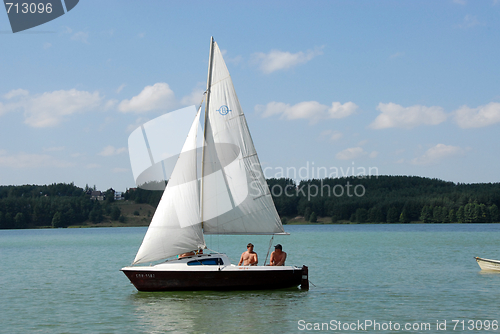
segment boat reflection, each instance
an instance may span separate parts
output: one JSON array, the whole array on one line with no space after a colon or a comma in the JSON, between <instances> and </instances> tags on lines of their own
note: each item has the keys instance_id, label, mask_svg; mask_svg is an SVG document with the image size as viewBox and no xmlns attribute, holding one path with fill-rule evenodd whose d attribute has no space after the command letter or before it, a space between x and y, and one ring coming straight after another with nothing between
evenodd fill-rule
<instances>
[{"instance_id":1,"label":"boat reflection","mask_svg":"<svg viewBox=\"0 0 500 334\"><path fill-rule=\"evenodd\" d=\"M278 322L285 328L296 329L297 320L290 310L290 305L304 302L307 297L307 293L302 293L297 288L274 291L254 291L250 292L244 291L222 292L199 291L191 292L157 292L151 293L141 292L131 295L132 303L135 307L136 319L145 333L162 333L171 331L178 333L217 333L230 332L247 333L266 332L270 323L274 323L273 329Z\"/></svg>"}]
</instances>

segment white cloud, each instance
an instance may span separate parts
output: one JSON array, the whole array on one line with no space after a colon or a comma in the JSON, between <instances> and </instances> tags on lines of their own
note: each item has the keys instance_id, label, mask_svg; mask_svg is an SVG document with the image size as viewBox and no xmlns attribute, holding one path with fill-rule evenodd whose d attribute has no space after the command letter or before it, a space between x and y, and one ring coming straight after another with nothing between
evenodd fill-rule
<instances>
[{"instance_id":1,"label":"white cloud","mask_svg":"<svg viewBox=\"0 0 500 334\"><path fill-rule=\"evenodd\" d=\"M336 141L343 137L343 134L341 132L335 131L331 134L330 140L335 141Z\"/></svg>"},{"instance_id":2,"label":"white cloud","mask_svg":"<svg viewBox=\"0 0 500 334\"><path fill-rule=\"evenodd\" d=\"M52 45L53 44L47 42L43 44L43 48L45 49L49 49Z\"/></svg>"},{"instance_id":3,"label":"white cloud","mask_svg":"<svg viewBox=\"0 0 500 334\"><path fill-rule=\"evenodd\" d=\"M323 54L322 49L323 47L313 50L309 50L305 52L292 53L275 50L270 51L268 54L262 53L256 53L252 56L255 62L259 64L260 68L263 72L268 74L278 70L285 70L290 68L307 62L311 60L315 57Z\"/></svg>"},{"instance_id":4,"label":"white cloud","mask_svg":"<svg viewBox=\"0 0 500 334\"><path fill-rule=\"evenodd\" d=\"M441 107L434 106L428 107L417 105L409 107L404 107L394 103L379 103L377 108L381 113L377 117L369 126L374 129L397 128L404 128L409 129L421 125L436 125L446 121L447 116Z\"/></svg>"},{"instance_id":5,"label":"white cloud","mask_svg":"<svg viewBox=\"0 0 500 334\"><path fill-rule=\"evenodd\" d=\"M13 90L4 95L4 98L7 99L11 99L17 97L25 96L29 95L29 91L22 89L16 89L14 90Z\"/></svg>"},{"instance_id":6,"label":"white cloud","mask_svg":"<svg viewBox=\"0 0 500 334\"><path fill-rule=\"evenodd\" d=\"M134 123L128 125L126 129L127 133L131 133L132 132L139 127L150 120L149 118L142 117L138 117L135 121Z\"/></svg>"},{"instance_id":7,"label":"white cloud","mask_svg":"<svg viewBox=\"0 0 500 334\"><path fill-rule=\"evenodd\" d=\"M454 3L461 5L465 5L466 4L466 0L453 0L453 4Z\"/></svg>"},{"instance_id":8,"label":"white cloud","mask_svg":"<svg viewBox=\"0 0 500 334\"><path fill-rule=\"evenodd\" d=\"M116 93L119 94L123 89L123 88L127 85L123 84L121 85L117 88Z\"/></svg>"},{"instance_id":9,"label":"white cloud","mask_svg":"<svg viewBox=\"0 0 500 334\"><path fill-rule=\"evenodd\" d=\"M370 158L376 158L378 156L379 152L377 151L372 151L369 155Z\"/></svg>"},{"instance_id":10,"label":"white cloud","mask_svg":"<svg viewBox=\"0 0 500 334\"><path fill-rule=\"evenodd\" d=\"M355 112L358 107L357 105L352 102L347 102L343 104L339 102L332 102L332 107L328 109L328 118L331 118L338 119L347 117Z\"/></svg>"},{"instance_id":11,"label":"white cloud","mask_svg":"<svg viewBox=\"0 0 500 334\"><path fill-rule=\"evenodd\" d=\"M117 121L112 117L107 116L103 121L102 121L98 128L100 130L98 131L103 131L108 125L113 124Z\"/></svg>"},{"instance_id":12,"label":"white cloud","mask_svg":"<svg viewBox=\"0 0 500 334\"><path fill-rule=\"evenodd\" d=\"M110 30L106 30L100 33L103 34L106 36L109 36L110 37L114 36L115 30L116 29L108 29Z\"/></svg>"},{"instance_id":13,"label":"white cloud","mask_svg":"<svg viewBox=\"0 0 500 334\"><path fill-rule=\"evenodd\" d=\"M70 39L76 41L82 42L88 44L89 44L88 41L89 34L90 33L81 31L73 34L73 29L67 26L64 26L62 32L61 30L61 35L71 35Z\"/></svg>"},{"instance_id":14,"label":"white cloud","mask_svg":"<svg viewBox=\"0 0 500 334\"><path fill-rule=\"evenodd\" d=\"M22 103L25 110L25 123L33 127L50 127L55 126L61 123L64 117L98 107L101 103L102 99L98 92L91 93L84 91L78 91L73 89L68 91L63 90L46 93L28 98Z\"/></svg>"},{"instance_id":15,"label":"white cloud","mask_svg":"<svg viewBox=\"0 0 500 334\"><path fill-rule=\"evenodd\" d=\"M202 84L198 84L196 88L192 91L190 95L185 96L181 99L180 103L185 106L194 105L198 106L203 98L203 95L205 91L205 89Z\"/></svg>"},{"instance_id":16,"label":"white cloud","mask_svg":"<svg viewBox=\"0 0 500 334\"><path fill-rule=\"evenodd\" d=\"M327 130L320 132L320 137L319 135L320 140L325 140L336 141L343 137L343 134L340 132L338 131Z\"/></svg>"},{"instance_id":17,"label":"white cloud","mask_svg":"<svg viewBox=\"0 0 500 334\"><path fill-rule=\"evenodd\" d=\"M85 167L85 168L90 169L98 168L102 167L100 165L95 163L90 163L92 164L87 164Z\"/></svg>"},{"instance_id":18,"label":"white cloud","mask_svg":"<svg viewBox=\"0 0 500 334\"><path fill-rule=\"evenodd\" d=\"M289 120L300 119L310 119L311 123L315 123L322 119L338 119L347 117L355 112L358 106L352 102L347 102L343 104L339 102L333 102L331 107L318 103L320 102L312 101L301 102L292 106L281 102L273 102L268 103L266 106L258 105L254 108L257 112L262 114L262 117L269 117L273 115L281 115L280 118Z\"/></svg>"},{"instance_id":19,"label":"white cloud","mask_svg":"<svg viewBox=\"0 0 500 334\"><path fill-rule=\"evenodd\" d=\"M401 57L405 55L405 53L403 52L396 52L396 53L391 55L390 58L392 59Z\"/></svg>"},{"instance_id":20,"label":"white cloud","mask_svg":"<svg viewBox=\"0 0 500 334\"><path fill-rule=\"evenodd\" d=\"M4 151L0 151L0 167L19 168L34 168L47 167L62 168L73 167L75 163L70 163L65 161L59 160L49 155L45 154L30 154L22 152L13 155L9 155Z\"/></svg>"},{"instance_id":21,"label":"white cloud","mask_svg":"<svg viewBox=\"0 0 500 334\"><path fill-rule=\"evenodd\" d=\"M243 61L243 57L240 55L233 57L232 58L227 55L227 51L228 50L225 49L221 50L221 54L222 54L226 63L232 63L236 65L237 65ZM253 56L254 57L254 61L258 60Z\"/></svg>"},{"instance_id":22,"label":"white cloud","mask_svg":"<svg viewBox=\"0 0 500 334\"><path fill-rule=\"evenodd\" d=\"M176 101L174 93L167 83L157 83L152 86L147 86L136 96L129 100L123 100L118 106L118 111L125 112L144 113L153 110L158 110L160 109L166 111L175 108L178 104Z\"/></svg>"},{"instance_id":23,"label":"white cloud","mask_svg":"<svg viewBox=\"0 0 500 334\"><path fill-rule=\"evenodd\" d=\"M367 140L363 140L359 142L358 145L358 146L362 146L366 145L369 141Z\"/></svg>"},{"instance_id":24,"label":"white cloud","mask_svg":"<svg viewBox=\"0 0 500 334\"><path fill-rule=\"evenodd\" d=\"M466 106L461 107L454 112L455 118L454 118L459 127L464 128L476 128L488 126L500 122L500 103L494 102L475 108L470 108Z\"/></svg>"},{"instance_id":25,"label":"white cloud","mask_svg":"<svg viewBox=\"0 0 500 334\"><path fill-rule=\"evenodd\" d=\"M60 146L58 147L49 147L41 149L45 152L48 152L63 151L66 149L64 146Z\"/></svg>"},{"instance_id":26,"label":"white cloud","mask_svg":"<svg viewBox=\"0 0 500 334\"><path fill-rule=\"evenodd\" d=\"M467 14L464 18L461 24L457 25L458 28L468 29L478 25L484 25L484 23L480 22L477 18L477 16L472 16L474 15Z\"/></svg>"},{"instance_id":27,"label":"white cloud","mask_svg":"<svg viewBox=\"0 0 500 334\"><path fill-rule=\"evenodd\" d=\"M84 43L89 44L88 41L89 34L86 32L77 32L71 36L71 40L79 41Z\"/></svg>"},{"instance_id":28,"label":"white cloud","mask_svg":"<svg viewBox=\"0 0 500 334\"><path fill-rule=\"evenodd\" d=\"M59 125L66 117L75 113L82 112L98 107L101 103L102 99L98 92L91 93L84 91L79 91L74 89L54 91L36 95L30 95L28 91L21 89L15 89L4 95L5 98L12 101L0 107L0 112L20 109L24 111L25 123L30 126L35 127L51 127Z\"/></svg>"},{"instance_id":29,"label":"white cloud","mask_svg":"<svg viewBox=\"0 0 500 334\"><path fill-rule=\"evenodd\" d=\"M114 146L110 145L109 145L104 148L103 149L98 155L104 156L108 156L117 155L122 153L127 152L127 148L124 147L120 148L115 148Z\"/></svg>"},{"instance_id":30,"label":"white cloud","mask_svg":"<svg viewBox=\"0 0 500 334\"><path fill-rule=\"evenodd\" d=\"M352 148L348 148L338 153L337 153L335 157L340 160L352 160L367 155L367 152L362 149L364 148L358 147L354 147Z\"/></svg>"},{"instance_id":31,"label":"white cloud","mask_svg":"<svg viewBox=\"0 0 500 334\"><path fill-rule=\"evenodd\" d=\"M445 159L455 157L464 154L465 150L460 147L442 144L437 144L437 145L429 149L421 156L412 160L411 159L411 163L417 165L432 165L437 163Z\"/></svg>"},{"instance_id":32,"label":"white cloud","mask_svg":"<svg viewBox=\"0 0 500 334\"><path fill-rule=\"evenodd\" d=\"M106 110L110 110L115 109L116 105L118 104L118 100L114 99L111 99L105 102L103 109Z\"/></svg>"},{"instance_id":33,"label":"white cloud","mask_svg":"<svg viewBox=\"0 0 500 334\"><path fill-rule=\"evenodd\" d=\"M243 57L241 55L237 55L237 56L230 58L228 57L224 57L226 63L231 63L237 65L243 62Z\"/></svg>"}]
</instances>

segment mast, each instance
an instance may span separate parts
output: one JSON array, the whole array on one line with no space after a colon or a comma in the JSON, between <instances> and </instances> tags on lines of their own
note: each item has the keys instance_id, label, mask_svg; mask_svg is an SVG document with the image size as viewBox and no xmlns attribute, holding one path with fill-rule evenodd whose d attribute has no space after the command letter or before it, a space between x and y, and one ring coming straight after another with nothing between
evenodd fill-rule
<instances>
[{"instance_id":1,"label":"mast","mask_svg":"<svg viewBox=\"0 0 500 334\"><path fill-rule=\"evenodd\" d=\"M214 40L213 36L211 37L210 48L209 61L207 83L207 96L205 109L204 126L204 131L202 151L201 179L200 200L200 205L201 225L203 231L203 187L204 181L205 159L205 152L206 142L207 128L208 116L210 100L210 93L211 95L210 89L212 78L213 53L214 51L213 44L214 46Z\"/></svg>"}]
</instances>

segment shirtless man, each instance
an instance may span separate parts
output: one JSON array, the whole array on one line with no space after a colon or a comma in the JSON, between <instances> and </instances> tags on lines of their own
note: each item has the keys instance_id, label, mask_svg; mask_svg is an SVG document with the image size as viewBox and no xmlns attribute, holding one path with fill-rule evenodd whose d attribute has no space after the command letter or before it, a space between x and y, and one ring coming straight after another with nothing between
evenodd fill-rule
<instances>
[{"instance_id":1,"label":"shirtless man","mask_svg":"<svg viewBox=\"0 0 500 334\"><path fill-rule=\"evenodd\" d=\"M279 244L278 243L275 247L275 251L271 253L270 261L270 265L273 266L284 266L286 259L287 255L285 251L284 253L282 250L282 246Z\"/></svg>"},{"instance_id":2,"label":"shirtless man","mask_svg":"<svg viewBox=\"0 0 500 334\"><path fill-rule=\"evenodd\" d=\"M256 255L258 254L253 251L254 245L250 242L247 246L247 251L243 252L239 261L238 266L242 265L246 266L250 265L251 266L257 265L258 261L258 256Z\"/></svg>"}]
</instances>

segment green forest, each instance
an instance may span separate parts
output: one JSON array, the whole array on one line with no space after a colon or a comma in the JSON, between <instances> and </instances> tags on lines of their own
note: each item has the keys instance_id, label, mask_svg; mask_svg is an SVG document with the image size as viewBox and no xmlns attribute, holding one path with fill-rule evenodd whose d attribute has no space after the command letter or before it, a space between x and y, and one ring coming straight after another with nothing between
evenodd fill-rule
<instances>
[{"instance_id":1,"label":"green forest","mask_svg":"<svg viewBox=\"0 0 500 334\"><path fill-rule=\"evenodd\" d=\"M275 205L284 223L297 216L303 216L305 221L315 223L319 217L328 217L328 222L337 223L409 223L413 222L434 223L491 223L500 221L500 183L462 184L427 178L411 176L373 176L364 178L356 177L316 179L302 181L297 184L291 179L284 178L267 180ZM60 183L49 185L0 186L0 229L15 229L45 227L65 227L73 225L84 225L88 222L99 223L105 215L113 220L120 221L124 219L118 206L114 205L114 189L108 189L104 194L104 200L91 200L92 187L79 188L73 184ZM149 204L156 208L163 192L138 189L129 189L124 195L127 201L139 204Z\"/></svg>"},{"instance_id":2,"label":"green forest","mask_svg":"<svg viewBox=\"0 0 500 334\"><path fill-rule=\"evenodd\" d=\"M91 200L91 189L87 185L85 189L77 187L73 183L69 184L60 183L58 184L46 185L0 186L0 229L17 229L43 227L64 227L81 224L87 221L98 223L103 219L103 215L107 214L118 220L120 216L119 209L111 206L114 199L114 192L111 188L105 193L106 197L105 201Z\"/></svg>"},{"instance_id":3,"label":"green forest","mask_svg":"<svg viewBox=\"0 0 500 334\"><path fill-rule=\"evenodd\" d=\"M331 223L346 221L360 223L408 223L412 222L435 223L480 223L499 222L500 188L500 183L462 184L427 178L411 176L373 176L364 178L354 177L317 179L302 181L298 185L292 179L271 179L267 180L270 189L279 214L285 222L287 218L298 216L304 216L304 220L313 222L318 217L331 217ZM289 191L280 191L284 189Z\"/></svg>"}]
</instances>

